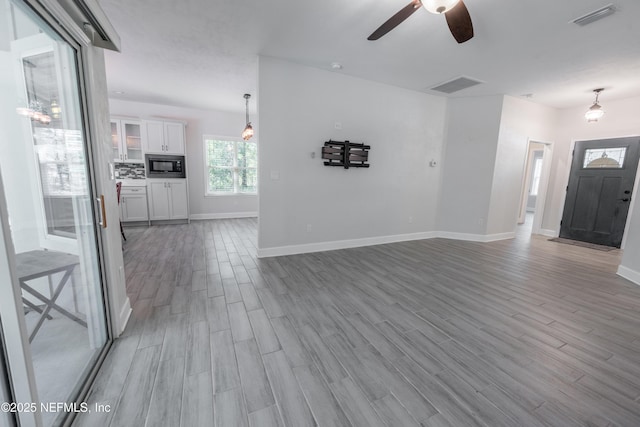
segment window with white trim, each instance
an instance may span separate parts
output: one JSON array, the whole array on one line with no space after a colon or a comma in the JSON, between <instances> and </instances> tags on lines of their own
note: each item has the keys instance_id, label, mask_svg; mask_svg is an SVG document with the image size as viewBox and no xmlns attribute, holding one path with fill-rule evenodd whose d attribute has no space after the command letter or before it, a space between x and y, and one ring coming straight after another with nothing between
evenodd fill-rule
<instances>
[{"instance_id":1,"label":"window with white trim","mask_svg":"<svg viewBox=\"0 0 640 427\"><path fill-rule=\"evenodd\" d=\"M240 194L257 194L257 144L253 141L245 141L240 138L210 136L205 134L204 139L206 182L206 195Z\"/></svg>"}]
</instances>

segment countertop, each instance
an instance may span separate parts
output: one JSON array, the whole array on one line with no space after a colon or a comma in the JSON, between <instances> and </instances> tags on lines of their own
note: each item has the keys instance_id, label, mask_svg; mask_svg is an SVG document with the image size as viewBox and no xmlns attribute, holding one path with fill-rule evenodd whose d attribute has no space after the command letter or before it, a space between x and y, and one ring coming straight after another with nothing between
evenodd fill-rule
<instances>
[{"instance_id":1,"label":"countertop","mask_svg":"<svg viewBox=\"0 0 640 427\"><path fill-rule=\"evenodd\" d=\"M146 187L146 179L116 179L116 182L121 182L123 187Z\"/></svg>"}]
</instances>

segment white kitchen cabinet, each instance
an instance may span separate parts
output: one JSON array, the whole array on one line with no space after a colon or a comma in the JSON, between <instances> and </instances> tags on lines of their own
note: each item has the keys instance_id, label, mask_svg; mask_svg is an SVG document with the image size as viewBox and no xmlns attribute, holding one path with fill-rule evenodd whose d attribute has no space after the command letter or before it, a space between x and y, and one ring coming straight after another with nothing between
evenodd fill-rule
<instances>
[{"instance_id":1,"label":"white kitchen cabinet","mask_svg":"<svg viewBox=\"0 0 640 427\"><path fill-rule=\"evenodd\" d=\"M141 122L134 120L111 118L111 137L114 162L140 163L144 163L144 158L142 137Z\"/></svg>"},{"instance_id":2,"label":"white kitchen cabinet","mask_svg":"<svg viewBox=\"0 0 640 427\"><path fill-rule=\"evenodd\" d=\"M188 214L187 184L185 179L164 180L160 179L148 179L147 183L149 201L150 219L153 220L188 219Z\"/></svg>"},{"instance_id":3,"label":"white kitchen cabinet","mask_svg":"<svg viewBox=\"0 0 640 427\"><path fill-rule=\"evenodd\" d=\"M147 203L147 196L146 187L122 187L120 199L121 215L121 222L142 221L148 221L149 217Z\"/></svg>"},{"instance_id":4,"label":"white kitchen cabinet","mask_svg":"<svg viewBox=\"0 0 640 427\"><path fill-rule=\"evenodd\" d=\"M149 153L170 154L184 155L185 151L185 127L183 123L179 122L171 122L148 120L144 120L143 122L144 138L143 136L145 152Z\"/></svg>"}]
</instances>

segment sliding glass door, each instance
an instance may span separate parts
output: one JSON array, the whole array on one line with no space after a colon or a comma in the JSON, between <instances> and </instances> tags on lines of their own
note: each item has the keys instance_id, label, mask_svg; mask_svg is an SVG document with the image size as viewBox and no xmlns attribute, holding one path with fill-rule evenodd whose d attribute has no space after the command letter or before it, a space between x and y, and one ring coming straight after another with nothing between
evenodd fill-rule
<instances>
[{"instance_id":1,"label":"sliding glass door","mask_svg":"<svg viewBox=\"0 0 640 427\"><path fill-rule=\"evenodd\" d=\"M8 25L8 31L0 32L0 75L2 98L0 102L0 218L4 230L0 250L0 316L7 346L8 365L16 400L35 403L35 413L20 419L24 425L61 425L74 411L82 410L82 405L73 405L109 340L107 317L102 281L99 236L95 219L98 208L92 184L91 159L84 118L79 49L67 35L63 37L19 0L0 0L2 4L2 29Z\"/></svg>"}]
</instances>

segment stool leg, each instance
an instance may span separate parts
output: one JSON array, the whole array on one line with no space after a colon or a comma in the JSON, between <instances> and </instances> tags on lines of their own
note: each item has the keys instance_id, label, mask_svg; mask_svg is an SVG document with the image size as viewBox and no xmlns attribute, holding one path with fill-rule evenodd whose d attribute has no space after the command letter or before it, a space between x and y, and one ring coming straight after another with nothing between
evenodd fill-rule
<instances>
[{"instance_id":1,"label":"stool leg","mask_svg":"<svg viewBox=\"0 0 640 427\"><path fill-rule=\"evenodd\" d=\"M120 222L120 226L121 234L123 238L126 241L127 240L125 235L124 232L123 227L121 221Z\"/></svg>"}]
</instances>

